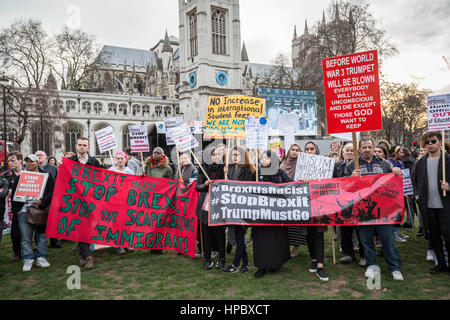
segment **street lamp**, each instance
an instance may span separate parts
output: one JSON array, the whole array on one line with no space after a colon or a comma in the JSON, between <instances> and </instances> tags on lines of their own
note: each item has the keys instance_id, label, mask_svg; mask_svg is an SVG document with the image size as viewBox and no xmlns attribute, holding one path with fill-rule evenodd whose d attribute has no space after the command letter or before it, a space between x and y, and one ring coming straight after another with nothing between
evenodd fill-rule
<instances>
[{"instance_id":1,"label":"street lamp","mask_svg":"<svg viewBox=\"0 0 450 320\"><path fill-rule=\"evenodd\" d=\"M89 146L89 150L90 148L90 124L91 122L89 118L87 121L88 134Z\"/></svg>"},{"instance_id":2,"label":"street lamp","mask_svg":"<svg viewBox=\"0 0 450 320\"><path fill-rule=\"evenodd\" d=\"M0 83L3 89L3 109L4 107L3 116L3 120L4 132L3 136L4 144L4 161L3 168L7 169L8 164L7 166L7 137L6 116L6 88L9 84L9 82L4 73L3 73L1 78L0 79Z\"/></svg>"}]
</instances>

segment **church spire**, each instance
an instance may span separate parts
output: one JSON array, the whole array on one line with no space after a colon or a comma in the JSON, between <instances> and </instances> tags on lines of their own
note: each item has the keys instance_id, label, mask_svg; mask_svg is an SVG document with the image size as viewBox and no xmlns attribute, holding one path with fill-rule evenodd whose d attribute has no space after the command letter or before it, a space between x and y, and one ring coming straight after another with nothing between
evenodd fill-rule
<instances>
[{"instance_id":1,"label":"church spire","mask_svg":"<svg viewBox=\"0 0 450 320\"><path fill-rule=\"evenodd\" d=\"M326 25L325 14L324 10L323 12L322 23L322 25Z\"/></svg>"},{"instance_id":2,"label":"church spire","mask_svg":"<svg viewBox=\"0 0 450 320\"><path fill-rule=\"evenodd\" d=\"M168 52L173 53L173 49L170 44L170 41L168 36L167 29L165 35L165 36L163 44L162 52Z\"/></svg>"},{"instance_id":3,"label":"church spire","mask_svg":"<svg viewBox=\"0 0 450 320\"><path fill-rule=\"evenodd\" d=\"M294 34L293 38L294 40L298 38L297 37L296 25L294 25Z\"/></svg>"},{"instance_id":4,"label":"church spire","mask_svg":"<svg viewBox=\"0 0 450 320\"><path fill-rule=\"evenodd\" d=\"M246 62L250 61L249 60L247 52L245 45L245 42L243 42L243 45L241 53L241 61Z\"/></svg>"},{"instance_id":5,"label":"church spire","mask_svg":"<svg viewBox=\"0 0 450 320\"><path fill-rule=\"evenodd\" d=\"M308 26L307 25L307 21L305 18L305 26L304 35L309 35Z\"/></svg>"}]
</instances>

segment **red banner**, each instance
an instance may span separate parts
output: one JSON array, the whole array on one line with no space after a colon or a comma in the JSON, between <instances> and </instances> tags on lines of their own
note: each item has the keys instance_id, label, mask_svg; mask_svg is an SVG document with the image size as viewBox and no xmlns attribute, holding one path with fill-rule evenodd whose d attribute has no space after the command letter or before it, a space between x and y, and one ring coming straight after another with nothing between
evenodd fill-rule
<instances>
[{"instance_id":1,"label":"red banner","mask_svg":"<svg viewBox=\"0 0 450 320\"><path fill-rule=\"evenodd\" d=\"M195 253L197 226L196 210L198 194L195 190L195 184L187 188L180 181L159 178L145 177L122 174L78 163L64 158L63 164L59 168L57 179L49 214L46 232L47 237L136 249L158 249L173 250L194 257Z\"/></svg>"},{"instance_id":2,"label":"red banner","mask_svg":"<svg viewBox=\"0 0 450 320\"><path fill-rule=\"evenodd\" d=\"M382 130L382 118L380 100L379 78L377 50L323 59L323 71L327 120L328 134L365 131Z\"/></svg>"},{"instance_id":3,"label":"red banner","mask_svg":"<svg viewBox=\"0 0 450 320\"><path fill-rule=\"evenodd\" d=\"M403 220L404 204L402 178L392 173L387 174L369 175L358 177L351 177L330 179L310 180L306 182L293 182L282 184L231 181L219 180L214 181L210 189L209 225L307 225L362 225L385 224L399 224Z\"/></svg>"}]
</instances>

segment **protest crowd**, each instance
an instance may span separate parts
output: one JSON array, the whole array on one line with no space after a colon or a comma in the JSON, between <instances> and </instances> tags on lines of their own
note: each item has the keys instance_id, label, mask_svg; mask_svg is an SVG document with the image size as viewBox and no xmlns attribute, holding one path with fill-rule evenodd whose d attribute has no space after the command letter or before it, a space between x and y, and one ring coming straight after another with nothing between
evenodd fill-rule
<instances>
[{"instance_id":1,"label":"protest crowd","mask_svg":"<svg viewBox=\"0 0 450 320\"><path fill-rule=\"evenodd\" d=\"M403 223L355 225L292 225L255 225L231 224L213 225L209 223L210 189L215 180L225 180L230 182L283 184L308 180L295 174L303 155L321 155L318 145L311 141L302 146L294 142L282 152L281 158L272 150L261 150L257 153L242 146L232 144L230 139L227 144L211 144L197 154L183 153L173 160L159 147L153 148L151 156L143 159L129 149L115 153L113 166L108 168L89 153L89 140L82 137L77 140L75 151L64 154L64 158L88 166L105 169L119 174L177 180L185 186L194 186L198 196L196 209L197 225L195 260L202 259L202 267L206 270L216 269L224 273L247 272L252 263L255 268L254 278L261 278L281 268L285 262L298 255L303 245L308 250L310 258L309 272L313 273L322 281L329 281L324 258L325 246L324 233L330 230L338 242L340 264L358 263L367 278L373 277L380 272L377 260L383 257L394 280L403 280L401 256L396 243L408 241L406 236L401 233L402 228L412 229L417 218L420 227L416 235L428 240L428 251L424 253L424 259L430 263L429 274L449 273L447 252L450 247L450 196L443 193L450 191L450 155L441 152L442 136L440 131L429 131L420 138L420 154L418 148L409 149L399 145L390 147L387 142L362 137L356 146L349 142L335 141L322 153L334 159L332 178L356 177L392 173L400 177L403 169L409 169L414 194L404 197ZM52 258L67 240L46 237L46 225L39 225L28 219L28 212L48 211L62 162L39 151L24 157L19 151L9 152L7 159L10 168L0 176L0 217L4 216L5 201L12 200L11 244L13 260L23 260L23 271L30 271L35 261L38 267L50 267ZM15 201L13 197L18 187L20 175L24 170L28 172L47 173L47 181L41 197L25 201ZM79 242L76 248L79 265L87 269L94 268L94 251L90 242ZM353 215L346 200L336 195L336 201L342 208L341 215ZM133 252L133 248L117 247L118 255ZM150 254L163 254L164 250L150 248ZM446 179L443 179L442 160L444 155ZM354 154L358 155L359 165L355 166ZM249 250L253 250L253 263L249 259ZM270 167L276 170L263 170Z\"/></svg>"}]
</instances>

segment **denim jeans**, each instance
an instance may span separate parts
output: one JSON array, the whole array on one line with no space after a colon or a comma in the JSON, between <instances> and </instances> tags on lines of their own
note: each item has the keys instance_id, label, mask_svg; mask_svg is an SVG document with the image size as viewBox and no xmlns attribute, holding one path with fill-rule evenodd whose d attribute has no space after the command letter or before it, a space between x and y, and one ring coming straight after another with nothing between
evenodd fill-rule
<instances>
[{"instance_id":1,"label":"denim jeans","mask_svg":"<svg viewBox=\"0 0 450 320\"><path fill-rule=\"evenodd\" d=\"M17 217L19 225L21 236L21 251L22 259L33 259L39 257L48 258L48 244L47 239L44 233L38 232L36 226L31 225L25 222L26 217L26 213L20 213ZM36 255L32 247L33 237L34 232L36 235L36 245L37 253Z\"/></svg>"},{"instance_id":2,"label":"denim jeans","mask_svg":"<svg viewBox=\"0 0 450 320\"><path fill-rule=\"evenodd\" d=\"M374 265L378 265L376 261L376 253L374 241L375 231L380 239L382 244L382 248L383 254L387 264L389 272L400 271L401 267L401 262L395 242L394 235L394 225L370 225L368 226L359 226L358 229L359 233L359 237L364 248L365 255L366 261L367 266Z\"/></svg>"}]
</instances>

